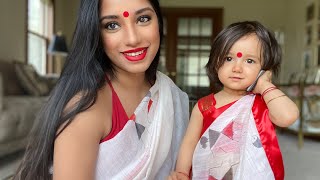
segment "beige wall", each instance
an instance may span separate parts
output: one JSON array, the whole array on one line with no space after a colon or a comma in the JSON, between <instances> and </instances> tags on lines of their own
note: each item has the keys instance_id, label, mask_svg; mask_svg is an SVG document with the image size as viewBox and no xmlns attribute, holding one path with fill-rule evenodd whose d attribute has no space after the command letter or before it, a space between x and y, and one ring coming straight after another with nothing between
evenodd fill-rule
<instances>
[{"instance_id":1,"label":"beige wall","mask_svg":"<svg viewBox=\"0 0 320 180\"><path fill-rule=\"evenodd\" d=\"M246 20L258 20L271 29L275 31L282 31L285 35L284 52L282 70L280 76L281 82L286 82L291 72L301 71L301 66L303 47L303 37L305 10L307 0L220 0L159 0L162 7L207 7L219 7L224 8L224 17L223 24L225 26L235 21ZM25 61L25 52L26 40L25 33L26 29L25 22L26 1L16 0L0 0L0 21L1 25L0 32L0 59L16 59L20 61ZM69 47L74 29L78 9L80 0L55 0L55 31L62 31L66 36Z\"/></svg>"},{"instance_id":2,"label":"beige wall","mask_svg":"<svg viewBox=\"0 0 320 180\"><path fill-rule=\"evenodd\" d=\"M55 0L55 32L60 31L64 34L65 34L68 45L70 48L70 44L72 39L73 32L76 25L76 21L78 9L80 4L80 0Z\"/></svg>"},{"instance_id":3,"label":"beige wall","mask_svg":"<svg viewBox=\"0 0 320 180\"><path fill-rule=\"evenodd\" d=\"M284 33L285 40L283 47L284 53L282 66L278 81L285 83L288 79L290 74L301 70L301 63L303 44L303 33L304 13L305 1L301 0L243 0L239 1L231 0L197 0L195 4L195 0L161 0L161 5L164 7L207 7L205 8L214 7L220 7L224 9L224 18L223 22L224 26L236 21L249 20L258 20L273 31L280 31Z\"/></svg>"},{"instance_id":4,"label":"beige wall","mask_svg":"<svg viewBox=\"0 0 320 180\"><path fill-rule=\"evenodd\" d=\"M284 10L286 14L285 15L285 19L283 23L285 24L284 28L285 36L285 44L284 49L283 62L281 72L281 79L286 82L289 78L291 73L296 72L302 71L302 55L304 47L304 36L305 14L306 1L296 0L286 0L286 6Z\"/></svg>"},{"instance_id":5,"label":"beige wall","mask_svg":"<svg viewBox=\"0 0 320 180\"><path fill-rule=\"evenodd\" d=\"M0 3L0 59L5 60L9 60L26 61L26 55L25 50L26 44L26 39L25 35L26 29L26 20L25 16L26 12L26 0L1 0Z\"/></svg>"},{"instance_id":6,"label":"beige wall","mask_svg":"<svg viewBox=\"0 0 320 180\"><path fill-rule=\"evenodd\" d=\"M190 7L199 8L204 7L208 8L213 7L220 7L224 9L224 17L223 22L224 26L236 21L247 20L257 20L261 22L271 30L284 32L285 38L283 48L284 52L283 57L283 61L279 79L280 82L287 82L288 79L291 73L296 72L301 70L301 66L303 47L303 31L305 12L306 0L243 0L239 1L231 0L197 0L195 4L195 0L160 0L161 7ZM56 0L56 12L58 12L56 16L56 30L61 30L66 34L69 44L72 37L73 29L75 25L75 18L79 4L79 0L71 0L67 1L61 0Z\"/></svg>"},{"instance_id":7,"label":"beige wall","mask_svg":"<svg viewBox=\"0 0 320 180\"><path fill-rule=\"evenodd\" d=\"M263 21L264 24L272 28L279 28L284 19L283 15L283 11L285 6L285 0L240 0L242 1L236 0L177 0L160 0L162 6L165 7L203 7L207 8L214 7L219 7L224 8L224 25L227 25L235 21L246 20L256 20Z\"/></svg>"},{"instance_id":8,"label":"beige wall","mask_svg":"<svg viewBox=\"0 0 320 180\"><path fill-rule=\"evenodd\" d=\"M26 4L27 0L1 0L0 3L0 53L0 59L9 61L16 60L24 62L26 61L26 24L26 13L27 9ZM72 36L73 30L75 26L75 21L78 8L80 0L55 0L56 14L56 19L55 32L56 32L61 30L66 36L69 46Z\"/></svg>"}]
</instances>

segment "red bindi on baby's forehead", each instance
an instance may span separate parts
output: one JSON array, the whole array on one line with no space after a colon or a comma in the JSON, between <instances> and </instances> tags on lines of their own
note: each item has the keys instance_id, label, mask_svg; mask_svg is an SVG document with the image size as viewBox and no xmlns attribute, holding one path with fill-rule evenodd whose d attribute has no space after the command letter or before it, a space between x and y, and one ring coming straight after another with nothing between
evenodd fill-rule
<instances>
[{"instance_id":1,"label":"red bindi on baby's forehead","mask_svg":"<svg viewBox=\"0 0 320 180\"><path fill-rule=\"evenodd\" d=\"M238 58L241 58L243 54L240 52L239 52L236 54Z\"/></svg>"},{"instance_id":2,"label":"red bindi on baby's forehead","mask_svg":"<svg viewBox=\"0 0 320 180\"><path fill-rule=\"evenodd\" d=\"M129 17L129 12L128 11L124 11L123 14L124 17Z\"/></svg>"}]
</instances>

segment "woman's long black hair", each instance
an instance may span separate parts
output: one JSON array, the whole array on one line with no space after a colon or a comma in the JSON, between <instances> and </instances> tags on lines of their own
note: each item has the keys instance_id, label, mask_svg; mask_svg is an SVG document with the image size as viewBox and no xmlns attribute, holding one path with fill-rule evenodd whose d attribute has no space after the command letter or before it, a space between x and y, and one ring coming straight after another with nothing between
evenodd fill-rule
<instances>
[{"instance_id":1,"label":"woman's long black hair","mask_svg":"<svg viewBox=\"0 0 320 180\"><path fill-rule=\"evenodd\" d=\"M57 137L72 121L77 114L86 110L94 104L96 100L98 91L105 83L105 77L106 73L113 77L115 73L111 62L104 51L100 31L99 13L100 11L100 0L81 0L76 27L74 33L70 52L68 56L60 77L55 87L50 93L48 101L40 111L30 135L30 139L23 159L14 179L33 180L53 179L49 173L49 169L53 162L54 142ZM150 82L154 82L156 78L156 72L159 60L160 52L160 48L146 73L146 77ZM163 21L158 0L149 0L157 15L159 27L160 41L162 40L163 30ZM73 97L81 92L82 97L72 108L65 110L66 105Z\"/></svg>"},{"instance_id":2,"label":"woman's long black hair","mask_svg":"<svg viewBox=\"0 0 320 180\"><path fill-rule=\"evenodd\" d=\"M263 59L262 66L262 70L271 70L275 76L277 75L280 69L281 59L281 55L282 55L280 46L277 41L273 33L260 23L256 21L244 21L231 24L220 32L214 40L211 46L211 50L208 63L206 65L206 69L210 82L211 89L215 93L221 90L223 86L218 77L218 70L223 64L226 56L235 42L236 42L243 37L248 35L255 34L258 38L261 45L261 55L262 55L261 59Z\"/></svg>"}]
</instances>

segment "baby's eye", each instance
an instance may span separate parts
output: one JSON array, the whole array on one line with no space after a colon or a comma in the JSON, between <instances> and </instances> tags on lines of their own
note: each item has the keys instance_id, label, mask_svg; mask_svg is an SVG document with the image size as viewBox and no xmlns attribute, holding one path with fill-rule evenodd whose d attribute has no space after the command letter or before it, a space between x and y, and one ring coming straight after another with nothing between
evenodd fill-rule
<instances>
[{"instance_id":1,"label":"baby's eye","mask_svg":"<svg viewBox=\"0 0 320 180\"><path fill-rule=\"evenodd\" d=\"M225 57L226 61L232 61L232 57L226 57L226 59Z\"/></svg>"},{"instance_id":2,"label":"baby's eye","mask_svg":"<svg viewBox=\"0 0 320 180\"><path fill-rule=\"evenodd\" d=\"M246 59L247 63L251 64L255 63L255 61L251 59L247 59L247 61Z\"/></svg>"},{"instance_id":3,"label":"baby's eye","mask_svg":"<svg viewBox=\"0 0 320 180\"><path fill-rule=\"evenodd\" d=\"M146 23L150 21L151 19L151 17L146 15L138 17L137 22L140 23Z\"/></svg>"},{"instance_id":4,"label":"baby's eye","mask_svg":"<svg viewBox=\"0 0 320 180\"><path fill-rule=\"evenodd\" d=\"M113 31L114 30L118 29L120 26L119 27L118 23L114 22L108 22L110 23L106 23L104 27L105 29Z\"/></svg>"}]
</instances>

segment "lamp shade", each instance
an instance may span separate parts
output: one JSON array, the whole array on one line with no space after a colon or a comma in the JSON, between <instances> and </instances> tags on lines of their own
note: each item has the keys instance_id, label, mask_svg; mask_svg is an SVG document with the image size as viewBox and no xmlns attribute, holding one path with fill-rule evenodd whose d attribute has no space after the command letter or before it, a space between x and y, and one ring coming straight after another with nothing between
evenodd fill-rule
<instances>
[{"instance_id":1,"label":"lamp shade","mask_svg":"<svg viewBox=\"0 0 320 180\"><path fill-rule=\"evenodd\" d=\"M59 55L66 56L68 52L68 51L65 38L63 35L54 35L52 40L50 44L49 45L48 49L48 53L54 55Z\"/></svg>"}]
</instances>

